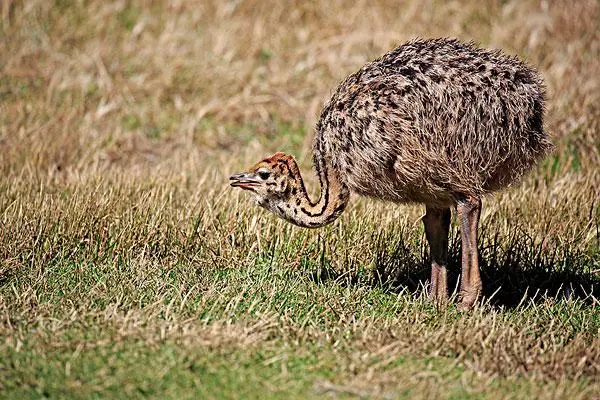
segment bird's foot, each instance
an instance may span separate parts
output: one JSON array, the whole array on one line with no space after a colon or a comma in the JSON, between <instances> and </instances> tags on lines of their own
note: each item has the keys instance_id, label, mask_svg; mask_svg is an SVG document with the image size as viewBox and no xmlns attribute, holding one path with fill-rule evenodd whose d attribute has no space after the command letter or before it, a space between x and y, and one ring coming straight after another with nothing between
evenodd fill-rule
<instances>
[{"instance_id":1,"label":"bird's foot","mask_svg":"<svg viewBox=\"0 0 600 400\"><path fill-rule=\"evenodd\" d=\"M444 306L448 301L447 276L446 266L439 265L435 260L432 265L430 284L429 293L429 300L434 302L438 306Z\"/></svg>"},{"instance_id":2,"label":"bird's foot","mask_svg":"<svg viewBox=\"0 0 600 400\"><path fill-rule=\"evenodd\" d=\"M448 302L448 295L447 288L442 285L434 285L432 284L430 288L428 296L429 300L433 302L438 306L445 306Z\"/></svg>"},{"instance_id":3,"label":"bird's foot","mask_svg":"<svg viewBox=\"0 0 600 400\"><path fill-rule=\"evenodd\" d=\"M460 291L460 304L459 309L462 311L468 311L472 309L479 298L480 290L466 291Z\"/></svg>"}]
</instances>

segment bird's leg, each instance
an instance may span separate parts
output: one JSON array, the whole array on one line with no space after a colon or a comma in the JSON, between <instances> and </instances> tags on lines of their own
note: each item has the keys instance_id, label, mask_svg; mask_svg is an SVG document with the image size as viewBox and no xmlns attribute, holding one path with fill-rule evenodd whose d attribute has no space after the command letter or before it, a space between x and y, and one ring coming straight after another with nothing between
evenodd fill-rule
<instances>
[{"instance_id":1,"label":"bird's leg","mask_svg":"<svg viewBox=\"0 0 600 400\"><path fill-rule=\"evenodd\" d=\"M448 298L446 262L447 258L448 235L449 231L451 213L449 208L432 208L427 206L425 215L423 218L426 236L430 249L431 266L430 299L434 300L437 304L442 304L446 302Z\"/></svg>"},{"instance_id":2,"label":"bird's leg","mask_svg":"<svg viewBox=\"0 0 600 400\"><path fill-rule=\"evenodd\" d=\"M473 306L480 294L482 287L479 268L477 242L477 234L478 226L482 205L481 199L474 197L467 197L457 205L461 228L462 254L462 267L460 291L461 305L462 309L467 310Z\"/></svg>"}]
</instances>

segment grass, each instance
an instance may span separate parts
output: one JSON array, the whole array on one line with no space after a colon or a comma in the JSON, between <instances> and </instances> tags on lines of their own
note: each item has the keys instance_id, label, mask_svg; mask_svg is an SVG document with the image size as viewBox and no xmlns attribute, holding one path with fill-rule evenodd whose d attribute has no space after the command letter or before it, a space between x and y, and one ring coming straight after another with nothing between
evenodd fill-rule
<instances>
[{"instance_id":1,"label":"grass","mask_svg":"<svg viewBox=\"0 0 600 400\"><path fill-rule=\"evenodd\" d=\"M597 66L600 7L597 2L473 2L385 3L305 2L287 8L278 2L17 1L0 5L0 354L0 397L5 398L524 398L596 398L600 396L600 193L600 116ZM485 200L480 241L485 297L474 311L461 314L454 303L440 310L427 301L424 289L429 273L420 206L399 206L353 197L347 211L332 225L316 231L292 227L252 205L245 195L227 187L227 175L278 149L294 153L305 169L310 168L310 134L320 108L339 80L369 60L411 37L447 35L473 40L524 57L540 69L548 85L549 100L546 123L558 149L519 185ZM449 255L451 286L456 284L460 262L459 231L453 222Z\"/></svg>"}]
</instances>

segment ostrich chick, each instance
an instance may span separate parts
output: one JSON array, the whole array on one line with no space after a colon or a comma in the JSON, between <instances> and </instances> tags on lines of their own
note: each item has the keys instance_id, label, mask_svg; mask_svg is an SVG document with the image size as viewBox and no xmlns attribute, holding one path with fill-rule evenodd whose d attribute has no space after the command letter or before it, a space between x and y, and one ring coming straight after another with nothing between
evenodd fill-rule
<instances>
[{"instance_id":1,"label":"ostrich chick","mask_svg":"<svg viewBox=\"0 0 600 400\"><path fill-rule=\"evenodd\" d=\"M515 182L553 147L543 128L544 98L543 83L535 70L517 59L453 39L412 40L368 64L344 80L324 107L317 123L313 149L313 161L320 183L320 196L315 202L309 198L296 162L292 156L277 153L259 162L247 171L230 176L231 185L252 192L258 204L288 221L301 227L316 228L333 222L345 209L351 192L397 203L423 203L427 209L423 221L431 258L430 297L441 304L448 298L446 262L451 207L456 206L461 227L462 261L460 296L462 308L471 309L481 292L477 245L477 232L483 196L508 186Z\"/></svg>"}]
</instances>

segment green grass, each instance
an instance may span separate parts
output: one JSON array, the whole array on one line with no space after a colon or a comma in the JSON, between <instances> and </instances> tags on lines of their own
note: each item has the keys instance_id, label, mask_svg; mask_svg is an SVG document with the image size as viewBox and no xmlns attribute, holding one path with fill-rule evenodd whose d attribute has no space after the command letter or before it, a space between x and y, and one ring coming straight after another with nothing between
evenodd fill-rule
<instances>
[{"instance_id":1,"label":"green grass","mask_svg":"<svg viewBox=\"0 0 600 400\"><path fill-rule=\"evenodd\" d=\"M8 287L21 287L29 278L13 276L4 294L11 299L10 308L22 310L6 321L13 333L3 344L0 365L4 393L13 398L94 398L98 397L213 398L299 398L334 394L351 396L472 398L545 396L554 391L584 395L598 390L592 378L595 366L573 357L593 356L583 347L597 344L600 319L585 302L546 300L540 304L531 303L509 312L487 306L466 315L455 310L454 306L439 311L422 297L409 293L398 294L362 283L346 286L343 280L316 283L307 272L273 267L272 259L255 260L254 265L199 270L195 263L181 260L165 269L159 267L160 257L151 269L138 269L129 261L109 264L62 261L49 265L44 277L29 288L33 293L23 305ZM592 375L575 381L565 379L582 373ZM559 360L565 351L570 358Z\"/></svg>"},{"instance_id":2,"label":"green grass","mask_svg":"<svg viewBox=\"0 0 600 400\"><path fill-rule=\"evenodd\" d=\"M9 376L9 398L118 398L171 398L175 399L196 398L263 398L267 392L270 398L305 398L309 392L312 397L327 398L333 394L344 399L371 395L373 388L345 386L333 383L338 375L348 375L348 363L353 361L328 346L307 346L301 350L279 346L276 342L255 349L241 351L234 346L214 348L192 345L184 348L176 341L166 340L153 345L127 340L116 345L97 345L87 349L83 345L74 351L57 348L50 354L37 354L24 347L20 352L9 352L6 356L8 363L23 371L23 376ZM525 399L545 386L543 382L532 382L523 378L481 380L474 374L448 360L399 357L390 362L384 359L371 362L364 370L375 370L398 382L410 383L409 387L397 393L380 391L380 397L408 398L441 397L450 399L473 398L487 398L491 396L512 396ZM568 390L585 392L590 382L582 380L547 387L548 393ZM443 389L435 384L441 380L449 382ZM363 373L360 368L349 375ZM145 364L150 368L139 368ZM31 379L37 375L42 379Z\"/></svg>"},{"instance_id":3,"label":"green grass","mask_svg":"<svg viewBox=\"0 0 600 400\"><path fill-rule=\"evenodd\" d=\"M300 398L332 395L356 397L445 398L542 397L554 392L584 397L597 391L598 336L600 325L596 304L575 290L573 300L562 300L562 295L527 297L527 290L543 286L543 282L524 282L516 272L504 271L506 290L471 313L460 313L452 303L446 310L434 307L417 285L399 284L403 280L419 280L420 270L426 270L420 227L398 231L396 224L386 225L381 235L361 244L360 257L348 255L365 232L378 230L370 224L364 228L346 217L341 223L345 230L329 227L322 233L292 228L265 215L259 226L260 238L244 223L235 225L226 211L231 205L194 209L201 196L172 185L117 183L71 187L38 192L33 186L3 188L4 194L19 193L29 197L27 204L17 196L2 205L6 216L14 207L21 210L15 227L21 236L17 252L5 247L1 299L5 314L0 372L3 392L13 398L63 397L250 398ZM570 263L572 276L579 277L582 289L594 290L584 254L537 255L514 241L497 244L493 253L484 253L484 279L494 276L493 268L515 256L530 268L554 261L550 272L560 271L560 263ZM567 282L564 275L546 275L555 290ZM451 265L459 267L455 244L451 248ZM513 292L523 295L523 303L514 309ZM239 210L244 221L254 211ZM93 192L105 193L100 205ZM580 266L568 258L584 257ZM384 276L389 267L398 275Z\"/></svg>"}]
</instances>

